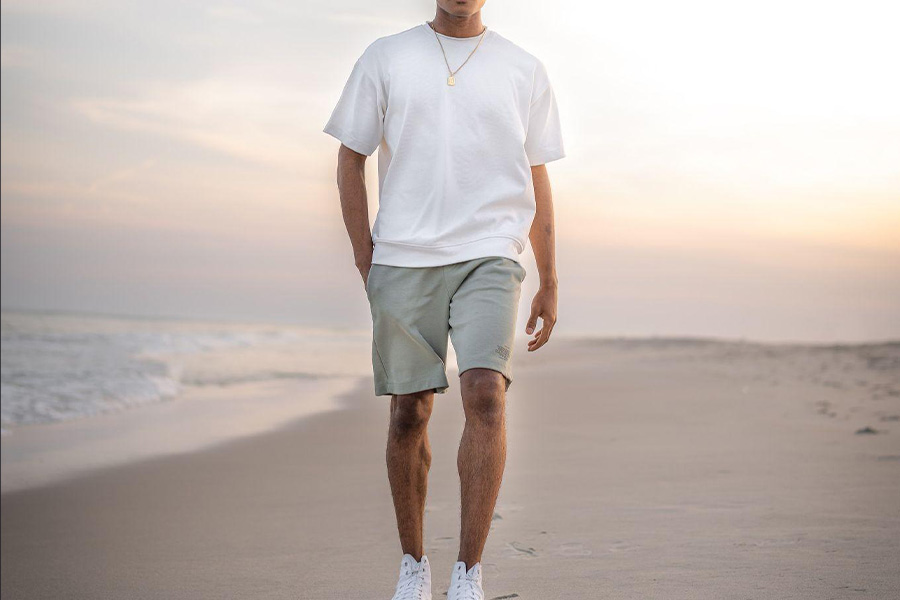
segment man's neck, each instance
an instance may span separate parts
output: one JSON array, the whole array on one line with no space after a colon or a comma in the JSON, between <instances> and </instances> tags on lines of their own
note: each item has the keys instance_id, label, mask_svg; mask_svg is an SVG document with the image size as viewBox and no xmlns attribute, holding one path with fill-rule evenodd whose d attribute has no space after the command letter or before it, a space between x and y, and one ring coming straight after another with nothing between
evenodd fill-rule
<instances>
[{"instance_id":1,"label":"man's neck","mask_svg":"<svg viewBox=\"0 0 900 600\"><path fill-rule=\"evenodd\" d=\"M480 11L470 16L463 17L459 17L446 12L439 8L431 24L435 31L441 34L453 37L476 37L484 31L484 27L481 20L481 15Z\"/></svg>"}]
</instances>

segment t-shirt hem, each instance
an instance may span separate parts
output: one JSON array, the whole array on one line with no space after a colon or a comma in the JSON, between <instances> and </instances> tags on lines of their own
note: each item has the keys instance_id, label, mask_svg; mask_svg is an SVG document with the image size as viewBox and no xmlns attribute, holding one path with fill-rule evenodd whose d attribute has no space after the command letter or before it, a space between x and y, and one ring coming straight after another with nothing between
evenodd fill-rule
<instances>
[{"instance_id":1,"label":"t-shirt hem","mask_svg":"<svg viewBox=\"0 0 900 600\"><path fill-rule=\"evenodd\" d=\"M372 263L406 267L422 267L439 266L492 256L504 257L519 262L519 255L524 249L524 245L514 236L491 236L474 241L446 246L429 246L382 240L375 240Z\"/></svg>"}]
</instances>

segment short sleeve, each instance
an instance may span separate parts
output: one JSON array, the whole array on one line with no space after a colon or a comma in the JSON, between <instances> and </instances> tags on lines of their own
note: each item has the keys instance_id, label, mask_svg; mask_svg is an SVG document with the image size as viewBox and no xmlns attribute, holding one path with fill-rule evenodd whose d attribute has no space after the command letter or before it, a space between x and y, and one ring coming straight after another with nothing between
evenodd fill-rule
<instances>
[{"instance_id":1,"label":"short sleeve","mask_svg":"<svg viewBox=\"0 0 900 600\"><path fill-rule=\"evenodd\" d=\"M553 161L565 157L565 153L558 110L555 95L544 65L538 60L534 80L534 91L530 105L529 116L525 144L525 149L530 165L535 166Z\"/></svg>"},{"instance_id":2,"label":"short sleeve","mask_svg":"<svg viewBox=\"0 0 900 600\"><path fill-rule=\"evenodd\" d=\"M361 154L371 155L380 144L383 136L383 123L385 110L379 74L371 44L356 62L343 89L340 97L323 131L336 138L349 148Z\"/></svg>"}]
</instances>

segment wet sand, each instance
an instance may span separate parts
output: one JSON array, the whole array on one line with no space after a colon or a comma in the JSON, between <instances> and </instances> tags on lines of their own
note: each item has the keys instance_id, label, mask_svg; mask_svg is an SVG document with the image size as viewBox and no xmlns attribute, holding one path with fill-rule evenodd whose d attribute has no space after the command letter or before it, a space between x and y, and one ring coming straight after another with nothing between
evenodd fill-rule
<instances>
[{"instance_id":1,"label":"wet sand","mask_svg":"<svg viewBox=\"0 0 900 600\"><path fill-rule=\"evenodd\" d=\"M624 341L556 340L535 355L516 350L515 380L508 397L509 444L507 469L484 561L486 598L664 598L669 599L900 598L900 345L813 347L669 340ZM384 464L388 398L373 398L369 379L362 379L354 391L340 398L341 409L298 420L272 431L196 451L97 470L63 482L6 493L2 497L2 598L180 599L277 598L389 599L392 595L400 553ZM433 564L435 598L443 598L457 550L459 503L455 459L463 418L454 374L448 394L438 395L430 429L433 455L426 523L426 550Z\"/></svg>"}]
</instances>

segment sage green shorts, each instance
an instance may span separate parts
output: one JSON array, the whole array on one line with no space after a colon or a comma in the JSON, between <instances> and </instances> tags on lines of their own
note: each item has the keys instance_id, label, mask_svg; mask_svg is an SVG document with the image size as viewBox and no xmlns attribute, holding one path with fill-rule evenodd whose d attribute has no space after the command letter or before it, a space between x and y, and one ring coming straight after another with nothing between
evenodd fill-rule
<instances>
[{"instance_id":1,"label":"sage green shorts","mask_svg":"<svg viewBox=\"0 0 900 600\"><path fill-rule=\"evenodd\" d=\"M474 367L493 369L504 375L507 390L512 382L511 362L519 297L526 270L517 262L505 257L488 257L434 267L403 267L375 264L371 266L366 285L373 321L372 357L376 395L406 394L427 390L443 393L449 388L445 364L449 338L455 350L460 374Z\"/></svg>"}]
</instances>

